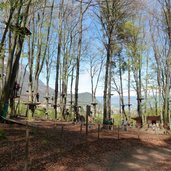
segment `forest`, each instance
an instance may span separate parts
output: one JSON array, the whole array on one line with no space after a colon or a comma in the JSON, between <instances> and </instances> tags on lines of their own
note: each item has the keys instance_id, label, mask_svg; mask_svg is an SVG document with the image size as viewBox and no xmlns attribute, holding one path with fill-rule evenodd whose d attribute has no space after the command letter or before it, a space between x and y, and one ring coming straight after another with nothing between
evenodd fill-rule
<instances>
[{"instance_id":1,"label":"forest","mask_svg":"<svg viewBox=\"0 0 171 171\"><path fill-rule=\"evenodd\" d=\"M23 102L20 98L24 75L25 71L21 73L21 66L29 73L28 88L28 101L24 102L27 107L27 115L28 119L32 119L37 105L39 105L39 79L43 79L46 84L46 90L43 95L46 101L46 112L48 112L48 108L50 101L49 89L50 85L54 88L54 94L53 115L56 120L59 113L65 120L65 116L69 103L70 109L70 113L79 114L78 94L81 85L80 81L81 73L85 72L89 75L90 81L92 107L96 116L96 94L99 86L103 95L103 107L101 111L104 120L111 118L112 111L111 98L114 91L119 96L120 108L120 112L125 120L130 120L131 116L131 104L130 97L132 92L136 93L137 105L137 110L136 115L142 118L142 123L146 122L146 116L151 115L155 115L160 116L160 120L162 125L167 127L171 124L169 102L170 104L170 92L171 44L171 4L170 0L154 0L153 2L146 0L50 0L1 0L0 5L0 34L0 112L1 116L6 116L7 110L10 117L15 116ZM125 93L128 98L127 105L124 100ZM152 99L153 103L149 108L149 99Z\"/></svg>"},{"instance_id":2,"label":"forest","mask_svg":"<svg viewBox=\"0 0 171 171\"><path fill-rule=\"evenodd\" d=\"M119 170L128 171L157 171L171 170L171 110L170 106L171 74L171 0L0 0L0 170L7 171L31 171L56 171L109 171L115 171ZM118 111L112 104L115 95L118 99Z\"/></svg>"}]
</instances>

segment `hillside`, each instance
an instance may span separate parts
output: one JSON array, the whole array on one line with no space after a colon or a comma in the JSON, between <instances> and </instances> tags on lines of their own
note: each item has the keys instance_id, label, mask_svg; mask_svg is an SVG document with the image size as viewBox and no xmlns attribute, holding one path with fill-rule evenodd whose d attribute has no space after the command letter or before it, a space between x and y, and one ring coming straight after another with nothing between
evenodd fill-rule
<instances>
[{"instance_id":1,"label":"hillside","mask_svg":"<svg viewBox=\"0 0 171 171\"><path fill-rule=\"evenodd\" d=\"M29 74L27 70L24 78L22 90L21 95L21 99L26 100L28 99L28 91L27 93L28 88L29 76ZM39 87L40 101L44 101L44 98L43 98L45 95L46 90L46 86L39 78ZM54 90L51 88L49 88L49 92L50 96L54 94ZM23 79L23 72L21 72L21 76Z\"/></svg>"},{"instance_id":2,"label":"hillside","mask_svg":"<svg viewBox=\"0 0 171 171\"><path fill-rule=\"evenodd\" d=\"M91 94L92 93L86 92L82 93L79 93L78 96L78 105L84 106L89 105L91 105L92 101ZM67 97L67 101L70 102L70 93ZM74 93L73 95L73 100L74 98ZM68 102L67 104L69 104Z\"/></svg>"},{"instance_id":3,"label":"hillside","mask_svg":"<svg viewBox=\"0 0 171 171\"><path fill-rule=\"evenodd\" d=\"M87 92L83 93L79 93L78 97L78 101L79 105L84 105L91 104L92 100L91 99L91 94ZM28 90L28 86L29 74L27 70L24 78L23 86L21 94L21 99L25 101L29 100L28 99L28 92L25 92ZM46 86L40 79L39 82L39 90L40 100L42 103L46 101L45 100L43 97L45 96L46 89ZM54 89L50 88L49 87L49 92L51 98L54 94ZM70 99L70 95L68 95L67 100L69 103ZM21 77L23 77L23 72L19 72L21 73ZM73 96L74 98L74 95Z\"/></svg>"},{"instance_id":4,"label":"hillside","mask_svg":"<svg viewBox=\"0 0 171 171\"><path fill-rule=\"evenodd\" d=\"M119 100L119 96L112 96L111 99L111 103L113 108L118 109L119 109L120 105ZM131 104L131 108L134 109L138 106L136 106L137 104L137 97L135 96L131 96L130 99ZM96 97L100 104L103 104L103 97L102 96L98 96ZM124 96L124 102L126 106L127 109L128 100L128 96Z\"/></svg>"}]
</instances>

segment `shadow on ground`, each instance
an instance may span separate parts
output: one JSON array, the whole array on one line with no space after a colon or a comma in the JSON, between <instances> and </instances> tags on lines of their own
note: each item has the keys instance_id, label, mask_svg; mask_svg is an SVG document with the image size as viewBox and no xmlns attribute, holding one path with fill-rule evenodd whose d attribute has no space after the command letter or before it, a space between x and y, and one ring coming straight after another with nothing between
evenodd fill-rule
<instances>
[{"instance_id":1,"label":"shadow on ground","mask_svg":"<svg viewBox=\"0 0 171 171\"><path fill-rule=\"evenodd\" d=\"M97 138L97 131L93 131L86 137L84 128L81 134L79 125L69 125L61 129L61 127L45 128L30 128L29 145L29 170L38 171L48 170L51 171L74 171L78 170L96 171L100 170L105 171L121 170L124 171L145 170L150 171L154 170L157 171L171 170L171 137L168 135L156 135L141 133L138 140L136 131L131 130L127 132L120 132L120 140L118 138L117 132L105 131L100 133L100 139ZM0 126L5 131L6 139L0 140L0 170L14 170L18 171L23 170L25 162L25 127L16 125L11 127L11 126L4 124Z\"/></svg>"}]
</instances>

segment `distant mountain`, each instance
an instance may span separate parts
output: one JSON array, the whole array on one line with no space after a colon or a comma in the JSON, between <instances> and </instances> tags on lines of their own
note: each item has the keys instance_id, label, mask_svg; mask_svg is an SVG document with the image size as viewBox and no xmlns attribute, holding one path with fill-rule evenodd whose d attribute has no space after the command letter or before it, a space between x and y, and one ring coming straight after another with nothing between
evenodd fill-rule
<instances>
[{"instance_id":1,"label":"distant mountain","mask_svg":"<svg viewBox=\"0 0 171 171\"><path fill-rule=\"evenodd\" d=\"M28 99L28 91L27 93L28 89L29 78L29 74L27 70L24 78L24 79L21 95L21 99L25 100L26 102ZM40 101L44 101L44 98L43 98L46 94L46 86L39 78L39 89ZM54 93L54 90L51 88L49 88L49 93L51 97ZM23 72L21 72L21 77L23 77Z\"/></svg>"},{"instance_id":2,"label":"distant mountain","mask_svg":"<svg viewBox=\"0 0 171 171\"><path fill-rule=\"evenodd\" d=\"M78 98L78 104L81 105L86 105L91 104L92 100L91 99L91 93L86 92L84 93L79 93ZM28 101L28 91L27 93L28 88L29 74L27 70L24 78L24 82L21 94L21 99L25 101ZM39 88L40 102L45 102L45 99L44 98L46 94L46 86L39 78ZM54 89L50 88L49 89L49 94L51 98L54 94ZM67 98L68 103L69 105L70 100L70 96L69 94ZM23 77L23 72L19 72L21 73L21 77ZM74 94L73 97L74 99Z\"/></svg>"},{"instance_id":3,"label":"distant mountain","mask_svg":"<svg viewBox=\"0 0 171 171\"><path fill-rule=\"evenodd\" d=\"M84 93L79 93L78 98L78 103L81 104L86 105L90 105L92 102L92 97L91 93L86 92Z\"/></svg>"},{"instance_id":4,"label":"distant mountain","mask_svg":"<svg viewBox=\"0 0 171 171\"><path fill-rule=\"evenodd\" d=\"M86 92L84 93L79 93L78 98L78 105L83 105L83 106L87 105L91 105L92 100L91 93ZM27 70L24 78L24 82L21 95L21 99L25 101L28 101L28 92L25 92L28 90L28 86L29 74ZM44 95L45 97L46 91L46 86L40 79L39 81L39 90L40 100L42 103L45 102ZM112 107L117 108L119 108L119 97L117 96L112 96ZM135 96L131 96L131 106L132 108L136 108L137 101ZM98 105L102 105L103 103L103 98L102 96L98 96L96 97ZM54 96L54 89L50 88L49 89L49 94L51 98L52 96L53 94ZM124 97L125 104L129 103L128 102L128 98L129 97L125 96ZM68 105L70 101L70 96L68 93L67 102ZM22 77L23 77L23 72L20 72ZM73 100L74 98L74 93L73 95Z\"/></svg>"},{"instance_id":5,"label":"distant mountain","mask_svg":"<svg viewBox=\"0 0 171 171\"><path fill-rule=\"evenodd\" d=\"M119 101L119 96L112 96L111 99L112 107L115 108L119 109L119 104L120 106ZM131 104L131 108L136 108L137 102L137 97L135 96L131 96L130 98ZM102 104L103 104L103 97L102 96L98 96L96 97L98 101ZM124 102L126 106L128 103L128 96L124 96Z\"/></svg>"}]
</instances>

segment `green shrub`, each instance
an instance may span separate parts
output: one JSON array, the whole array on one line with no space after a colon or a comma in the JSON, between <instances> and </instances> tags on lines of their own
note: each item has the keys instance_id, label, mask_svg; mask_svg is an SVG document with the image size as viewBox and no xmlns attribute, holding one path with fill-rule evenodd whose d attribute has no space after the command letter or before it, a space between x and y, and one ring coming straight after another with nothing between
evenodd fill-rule
<instances>
[{"instance_id":1,"label":"green shrub","mask_svg":"<svg viewBox=\"0 0 171 171\"><path fill-rule=\"evenodd\" d=\"M112 117L113 120L114 118L114 125L118 125L116 126L121 125L121 122L122 118L121 120L122 115L120 114L113 114Z\"/></svg>"},{"instance_id":2,"label":"green shrub","mask_svg":"<svg viewBox=\"0 0 171 171\"><path fill-rule=\"evenodd\" d=\"M35 111L35 116L40 118L44 118L45 116L45 111L47 111L43 108L37 108Z\"/></svg>"},{"instance_id":3,"label":"green shrub","mask_svg":"<svg viewBox=\"0 0 171 171\"><path fill-rule=\"evenodd\" d=\"M96 114L95 121L94 119L95 123L102 123L103 121L103 115L101 114Z\"/></svg>"},{"instance_id":4,"label":"green shrub","mask_svg":"<svg viewBox=\"0 0 171 171\"><path fill-rule=\"evenodd\" d=\"M54 109L49 109L48 112L48 118L54 120L55 118L55 113Z\"/></svg>"},{"instance_id":5,"label":"green shrub","mask_svg":"<svg viewBox=\"0 0 171 171\"><path fill-rule=\"evenodd\" d=\"M27 106L21 103L20 103L18 107L17 114L25 116L26 112Z\"/></svg>"}]
</instances>

